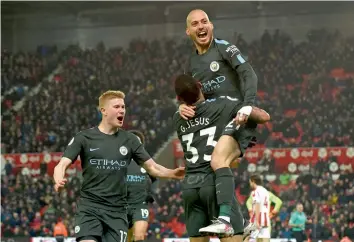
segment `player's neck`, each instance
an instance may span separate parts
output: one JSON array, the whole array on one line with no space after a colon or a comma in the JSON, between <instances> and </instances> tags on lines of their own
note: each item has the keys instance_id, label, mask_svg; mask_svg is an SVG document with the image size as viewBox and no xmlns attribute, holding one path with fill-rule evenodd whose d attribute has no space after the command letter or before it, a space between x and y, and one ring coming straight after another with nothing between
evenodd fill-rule
<instances>
[{"instance_id":1,"label":"player's neck","mask_svg":"<svg viewBox=\"0 0 354 242\"><path fill-rule=\"evenodd\" d=\"M197 50L198 55L202 55L206 53L209 49L213 41L213 37L212 37L210 42L208 46L202 46L195 44L195 46Z\"/></svg>"},{"instance_id":2,"label":"player's neck","mask_svg":"<svg viewBox=\"0 0 354 242\"><path fill-rule=\"evenodd\" d=\"M193 103L194 106L206 100L205 99L205 98L203 94L201 93L200 92L198 100L194 105Z\"/></svg>"},{"instance_id":3,"label":"player's neck","mask_svg":"<svg viewBox=\"0 0 354 242\"><path fill-rule=\"evenodd\" d=\"M112 126L108 124L103 121L99 124L98 128L99 130L99 131L103 133L108 135L112 135L116 133L116 132L120 129L116 127L112 127Z\"/></svg>"}]
</instances>

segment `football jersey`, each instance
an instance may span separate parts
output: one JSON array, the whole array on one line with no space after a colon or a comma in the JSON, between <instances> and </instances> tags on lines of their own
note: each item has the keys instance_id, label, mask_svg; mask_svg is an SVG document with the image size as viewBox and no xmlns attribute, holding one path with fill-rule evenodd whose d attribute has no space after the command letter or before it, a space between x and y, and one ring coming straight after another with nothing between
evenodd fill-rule
<instances>
[{"instance_id":1,"label":"football jersey","mask_svg":"<svg viewBox=\"0 0 354 242\"><path fill-rule=\"evenodd\" d=\"M270 198L268 190L266 189L262 186L257 186L257 188L253 191L252 192L252 210L253 212L251 220L252 223L255 223L256 216L255 211L256 204L260 204L260 208L259 225L262 227L268 227L270 224L270 208L269 210L270 202Z\"/></svg>"}]
</instances>

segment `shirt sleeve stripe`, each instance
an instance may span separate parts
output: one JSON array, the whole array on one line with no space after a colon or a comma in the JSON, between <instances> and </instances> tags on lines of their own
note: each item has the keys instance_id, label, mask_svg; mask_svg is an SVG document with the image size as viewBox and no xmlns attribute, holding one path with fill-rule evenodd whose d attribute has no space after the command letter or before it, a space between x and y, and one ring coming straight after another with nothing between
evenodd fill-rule
<instances>
[{"instance_id":1,"label":"shirt sleeve stripe","mask_svg":"<svg viewBox=\"0 0 354 242\"><path fill-rule=\"evenodd\" d=\"M215 42L218 44L228 45L230 43L224 40L221 40L215 39Z\"/></svg>"},{"instance_id":2,"label":"shirt sleeve stripe","mask_svg":"<svg viewBox=\"0 0 354 242\"><path fill-rule=\"evenodd\" d=\"M241 64L245 63L246 62L243 57L239 54L238 53L237 58Z\"/></svg>"}]
</instances>

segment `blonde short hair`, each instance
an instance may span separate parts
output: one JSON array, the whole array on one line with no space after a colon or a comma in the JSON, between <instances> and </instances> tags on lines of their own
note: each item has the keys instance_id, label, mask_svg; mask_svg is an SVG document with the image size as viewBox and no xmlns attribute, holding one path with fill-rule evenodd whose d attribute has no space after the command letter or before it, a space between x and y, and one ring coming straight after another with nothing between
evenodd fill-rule
<instances>
[{"instance_id":1,"label":"blonde short hair","mask_svg":"<svg viewBox=\"0 0 354 242\"><path fill-rule=\"evenodd\" d=\"M113 99L116 98L123 99L125 98L125 94L121 91L113 90L109 90L105 92L99 97L99 108L102 108L107 100Z\"/></svg>"}]
</instances>

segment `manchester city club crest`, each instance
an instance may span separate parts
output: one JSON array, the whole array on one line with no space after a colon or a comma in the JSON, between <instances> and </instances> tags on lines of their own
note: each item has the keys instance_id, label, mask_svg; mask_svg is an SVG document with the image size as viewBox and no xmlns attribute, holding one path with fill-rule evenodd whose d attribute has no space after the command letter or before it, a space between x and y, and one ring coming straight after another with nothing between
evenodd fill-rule
<instances>
[{"instance_id":1,"label":"manchester city club crest","mask_svg":"<svg viewBox=\"0 0 354 242\"><path fill-rule=\"evenodd\" d=\"M212 61L214 62L211 62L210 66L210 70L214 72L218 71L220 66L219 67L219 63L216 61Z\"/></svg>"},{"instance_id":2,"label":"manchester city club crest","mask_svg":"<svg viewBox=\"0 0 354 242\"><path fill-rule=\"evenodd\" d=\"M119 150L120 152L123 156L127 155L128 151L126 147L125 146L121 146Z\"/></svg>"}]
</instances>

